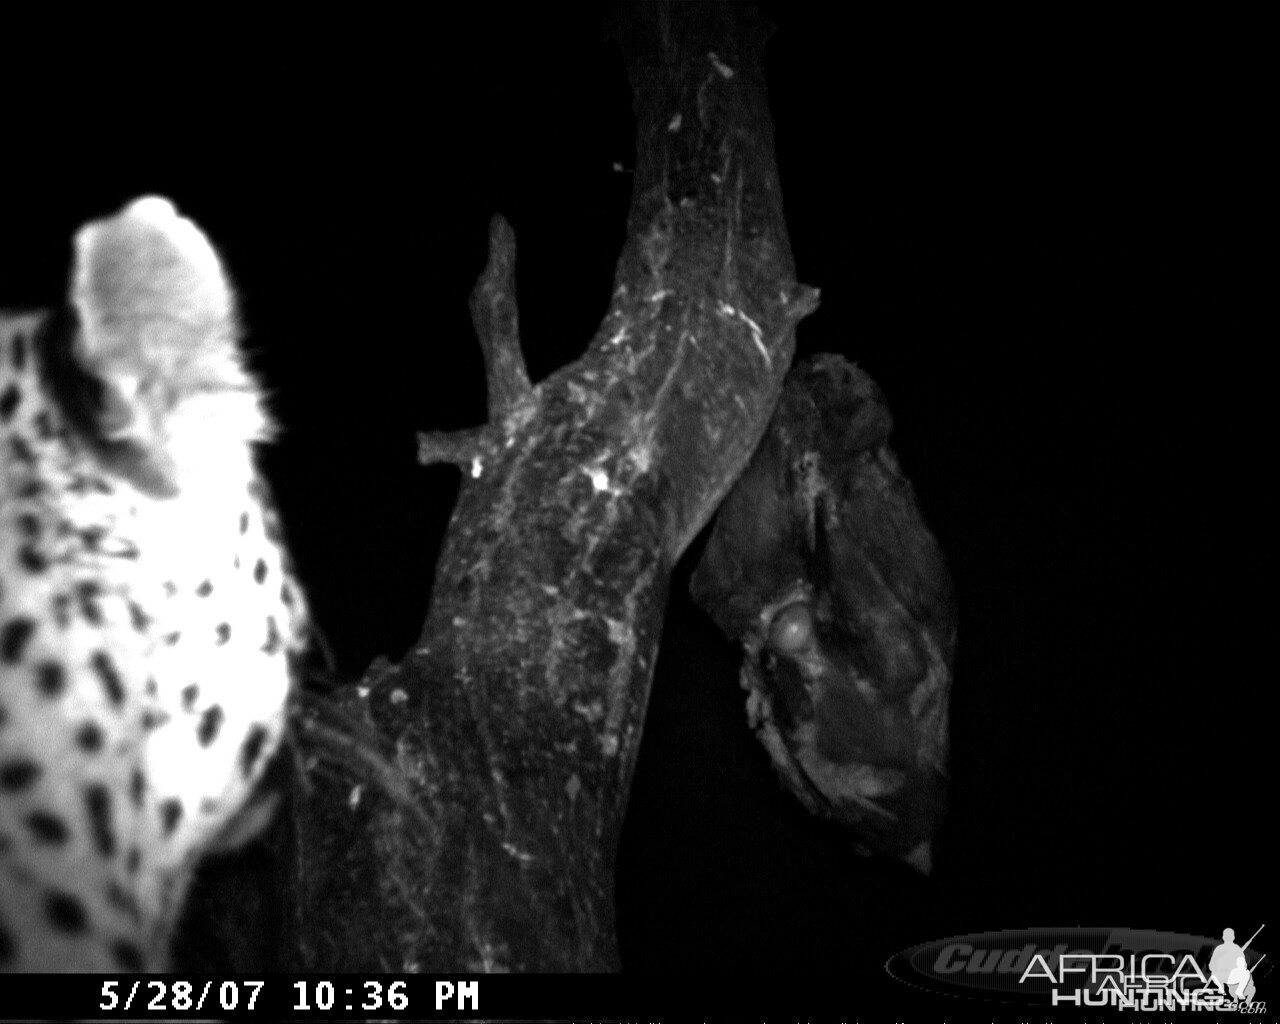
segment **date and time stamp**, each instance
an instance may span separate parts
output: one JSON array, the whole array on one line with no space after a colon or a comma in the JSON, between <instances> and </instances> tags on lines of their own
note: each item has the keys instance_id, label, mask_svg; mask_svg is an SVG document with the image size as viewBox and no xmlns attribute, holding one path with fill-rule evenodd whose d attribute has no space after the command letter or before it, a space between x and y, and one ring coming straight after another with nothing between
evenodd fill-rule
<instances>
[{"instance_id":1,"label":"date and time stamp","mask_svg":"<svg viewBox=\"0 0 1280 1024\"><path fill-rule=\"evenodd\" d=\"M476 1015L480 1010L480 981L475 979L446 979L438 977L363 978L356 976L317 977L211 978L184 979L149 977L95 980L97 997L91 1008L82 1002L88 992L80 992L81 1012L99 1019L200 1019L233 1017L275 1020L287 1017L292 1020L377 1017L427 1017L438 1015L455 1018Z\"/></svg>"}]
</instances>

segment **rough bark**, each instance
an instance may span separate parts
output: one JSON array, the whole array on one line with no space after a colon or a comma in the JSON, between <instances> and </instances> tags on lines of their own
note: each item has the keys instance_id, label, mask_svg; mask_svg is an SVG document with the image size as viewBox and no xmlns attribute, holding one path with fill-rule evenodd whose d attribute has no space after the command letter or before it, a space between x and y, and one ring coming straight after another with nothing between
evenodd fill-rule
<instances>
[{"instance_id":1,"label":"rough bark","mask_svg":"<svg viewBox=\"0 0 1280 1024\"><path fill-rule=\"evenodd\" d=\"M816 306L816 291L797 286L783 217L761 61L765 35L749 7L635 4L619 32L633 89L637 131L635 189L610 307L584 357L534 386L530 383L519 347L513 232L499 216L491 225L489 262L474 293L472 313L488 366L489 422L473 431L421 438L421 458L459 464L464 480L437 569L430 611L417 644L401 664L375 663L358 686L301 700L296 717L300 754L292 806L293 835L284 879L296 969L602 971L617 968L612 868L645 715L671 566L739 476L768 423L793 354L795 325Z\"/></svg>"}]
</instances>

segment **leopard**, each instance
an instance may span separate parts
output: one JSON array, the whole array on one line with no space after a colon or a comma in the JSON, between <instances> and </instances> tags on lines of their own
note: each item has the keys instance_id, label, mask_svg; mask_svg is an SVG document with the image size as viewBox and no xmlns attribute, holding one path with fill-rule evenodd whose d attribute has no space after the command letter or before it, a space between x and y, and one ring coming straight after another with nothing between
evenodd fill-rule
<instances>
[{"instance_id":1,"label":"leopard","mask_svg":"<svg viewBox=\"0 0 1280 1024\"><path fill-rule=\"evenodd\" d=\"M257 461L259 447L278 438L264 388L249 367L236 293L224 264L207 235L166 197L147 194L74 232L65 301L58 310L0 313L0 971L149 972L172 969L174 938L194 874L205 856L266 827L273 802L263 775L281 750L297 660L307 645L308 609L284 541L279 515Z\"/></svg>"}]
</instances>

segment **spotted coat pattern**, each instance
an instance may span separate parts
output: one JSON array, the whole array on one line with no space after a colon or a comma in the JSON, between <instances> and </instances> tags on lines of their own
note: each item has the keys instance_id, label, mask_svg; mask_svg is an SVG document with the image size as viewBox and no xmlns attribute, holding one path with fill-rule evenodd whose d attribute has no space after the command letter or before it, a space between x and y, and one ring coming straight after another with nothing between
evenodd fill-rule
<instances>
[{"instance_id":1,"label":"spotted coat pattern","mask_svg":"<svg viewBox=\"0 0 1280 1024\"><path fill-rule=\"evenodd\" d=\"M258 387L241 363L232 291L206 237L166 201L151 196L77 233L67 308L58 314L0 315L0 970L163 970L172 930L196 862L242 815L282 734L291 656L301 648L305 614L264 485L253 468L252 445L270 434Z\"/></svg>"}]
</instances>

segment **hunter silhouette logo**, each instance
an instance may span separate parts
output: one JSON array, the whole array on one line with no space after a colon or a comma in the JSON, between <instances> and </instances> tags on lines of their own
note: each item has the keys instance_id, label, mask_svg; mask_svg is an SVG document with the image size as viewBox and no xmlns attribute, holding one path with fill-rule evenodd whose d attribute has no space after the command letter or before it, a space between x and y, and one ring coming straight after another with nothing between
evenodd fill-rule
<instances>
[{"instance_id":1,"label":"hunter silhouette logo","mask_svg":"<svg viewBox=\"0 0 1280 1024\"><path fill-rule=\"evenodd\" d=\"M1210 980L1219 992L1228 992L1237 999L1247 1003L1253 1001L1255 988L1244 952L1266 925L1261 925L1242 947L1235 944L1234 930L1226 927L1222 934L1223 942L1214 950L1209 963ZM1265 959L1266 953L1254 963L1254 969Z\"/></svg>"},{"instance_id":2,"label":"hunter silhouette logo","mask_svg":"<svg viewBox=\"0 0 1280 1024\"><path fill-rule=\"evenodd\" d=\"M1251 970L1244 952L1266 925L1262 925L1242 947L1235 944L1233 928L1223 929L1223 941L1214 948L1205 971L1193 956L1185 953L1180 959L1174 952L1131 952L1127 959L1119 953L1062 954L1056 970L1042 957L1035 955L1020 979L1043 978L1053 984L1052 1005L1103 1006L1133 1009L1248 1010L1261 1012L1266 1004L1255 1003L1252 972L1263 960L1257 957Z\"/></svg>"}]
</instances>

